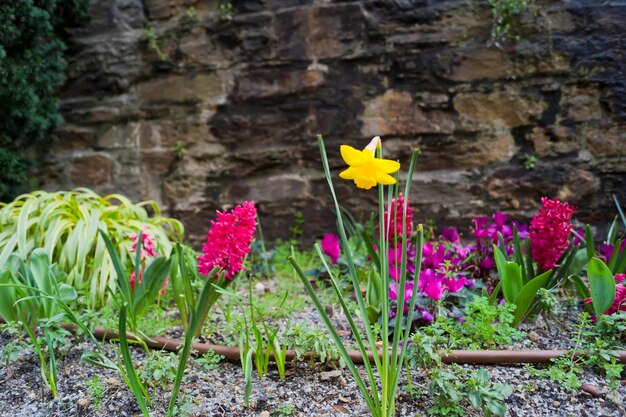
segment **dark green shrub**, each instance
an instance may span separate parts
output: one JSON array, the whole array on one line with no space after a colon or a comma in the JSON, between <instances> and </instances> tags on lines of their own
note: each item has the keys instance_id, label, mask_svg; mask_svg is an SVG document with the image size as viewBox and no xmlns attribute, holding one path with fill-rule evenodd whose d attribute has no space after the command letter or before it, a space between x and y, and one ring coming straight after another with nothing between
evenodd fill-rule
<instances>
[{"instance_id":1,"label":"dark green shrub","mask_svg":"<svg viewBox=\"0 0 626 417\"><path fill-rule=\"evenodd\" d=\"M65 44L62 37L64 28L85 18L89 0L21 0L0 3L0 112L2 119L0 126L0 200L6 201L28 188L28 169L32 166L34 149L42 150L51 140L51 131L61 123L62 119L58 111L59 103L54 94L64 80L66 64L63 55Z\"/></svg>"}]
</instances>

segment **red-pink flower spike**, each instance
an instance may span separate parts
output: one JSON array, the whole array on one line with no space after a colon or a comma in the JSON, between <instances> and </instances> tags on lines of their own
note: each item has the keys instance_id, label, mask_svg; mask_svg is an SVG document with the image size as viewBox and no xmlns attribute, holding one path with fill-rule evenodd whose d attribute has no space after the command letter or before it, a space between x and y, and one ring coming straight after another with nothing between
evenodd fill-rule
<instances>
[{"instance_id":1,"label":"red-pink flower spike","mask_svg":"<svg viewBox=\"0 0 626 417\"><path fill-rule=\"evenodd\" d=\"M407 205L406 227L407 233L407 237L411 233L413 218L412 208L409 205L408 197L405 201L403 194L399 193L398 198L392 198L391 207L386 206L384 214L384 222L386 229L388 226L387 237L390 247L395 247L396 243L401 246L402 238L402 222L404 206Z\"/></svg>"},{"instance_id":2,"label":"red-pink flower spike","mask_svg":"<svg viewBox=\"0 0 626 417\"><path fill-rule=\"evenodd\" d=\"M231 281L243 268L243 260L250 250L250 246L256 229L256 208L254 202L245 202L233 208L230 212L222 211L217 211L217 219L211 222L212 227L207 234L206 241L202 248L203 255L198 256L198 273L207 276L216 265L225 271L225 277Z\"/></svg>"},{"instance_id":3,"label":"red-pink flower spike","mask_svg":"<svg viewBox=\"0 0 626 417\"><path fill-rule=\"evenodd\" d=\"M142 229L142 248L140 256L141 259L156 257L155 240L148 232L147 226ZM135 234L130 236L133 241L131 252L135 253L137 248L138 242L139 234Z\"/></svg>"},{"instance_id":4,"label":"red-pink flower spike","mask_svg":"<svg viewBox=\"0 0 626 417\"><path fill-rule=\"evenodd\" d=\"M575 209L566 202L562 203L557 199L551 200L546 197L542 197L542 206L537 214L534 215L530 225L530 240L532 257L543 270L547 270L555 267L557 262L568 247L569 243L569 238L572 228L571 219Z\"/></svg>"}]
</instances>

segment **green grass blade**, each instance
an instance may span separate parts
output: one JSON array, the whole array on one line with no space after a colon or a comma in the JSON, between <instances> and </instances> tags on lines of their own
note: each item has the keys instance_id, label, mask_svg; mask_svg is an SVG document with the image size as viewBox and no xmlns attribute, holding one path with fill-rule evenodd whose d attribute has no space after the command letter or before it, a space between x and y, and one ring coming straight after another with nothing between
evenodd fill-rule
<instances>
[{"instance_id":1,"label":"green grass blade","mask_svg":"<svg viewBox=\"0 0 626 417\"><path fill-rule=\"evenodd\" d=\"M318 298L308 279L292 257L288 257L289 261L295 269L307 292L317 309L320 315L331 335L338 349L341 356L352 375L368 406L373 415L377 416L376 410L379 409L375 405L370 394L347 351L341 339L325 311L324 307ZM363 359L367 361L367 355ZM372 390L377 389L373 385ZM376 351L373 356L377 356ZM388 354L388 352L383 352L383 354Z\"/></svg>"},{"instance_id":2,"label":"green grass blade","mask_svg":"<svg viewBox=\"0 0 626 417\"><path fill-rule=\"evenodd\" d=\"M150 399L145 397L146 390L141 383L136 373L131 355L129 349L126 331L126 305L123 305L120 311L119 326L119 333L120 349L126 372L126 379L128 380L129 386L137 401L144 417L150 417L146 402Z\"/></svg>"}]
</instances>

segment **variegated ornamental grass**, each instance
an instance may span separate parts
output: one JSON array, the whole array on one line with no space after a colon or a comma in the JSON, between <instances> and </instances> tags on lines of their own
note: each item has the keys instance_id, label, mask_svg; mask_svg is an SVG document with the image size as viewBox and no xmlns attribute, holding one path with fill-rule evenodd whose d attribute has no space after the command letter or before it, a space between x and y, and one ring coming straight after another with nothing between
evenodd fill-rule
<instances>
[{"instance_id":1,"label":"variegated ornamental grass","mask_svg":"<svg viewBox=\"0 0 626 417\"><path fill-rule=\"evenodd\" d=\"M109 235L123 263L130 258L132 243L130 236L145 228L155 238L157 254L169 256L174 242L182 239L185 229L180 221L162 216L158 204L152 200L135 204L122 195L113 194L102 197L87 188L78 188L71 191L52 192L38 191L23 195L8 204L0 203L0 270L5 266L10 254L15 253L25 260L34 248L43 248L53 263L68 274L67 283L89 296L85 302L92 308L104 305L112 292L116 292L116 274L102 238L98 233L99 228Z\"/></svg>"}]
</instances>

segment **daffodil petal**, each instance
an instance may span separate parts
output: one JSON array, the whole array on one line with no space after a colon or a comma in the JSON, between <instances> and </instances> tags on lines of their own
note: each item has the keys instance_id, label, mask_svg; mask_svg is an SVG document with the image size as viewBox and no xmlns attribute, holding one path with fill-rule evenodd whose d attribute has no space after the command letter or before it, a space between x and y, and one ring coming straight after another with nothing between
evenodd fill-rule
<instances>
[{"instance_id":1,"label":"daffodil petal","mask_svg":"<svg viewBox=\"0 0 626 417\"><path fill-rule=\"evenodd\" d=\"M378 183L368 178L357 177L354 181L357 186L357 187L368 190L370 189Z\"/></svg>"},{"instance_id":2,"label":"daffodil petal","mask_svg":"<svg viewBox=\"0 0 626 417\"><path fill-rule=\"evenodd\" d=\"M341 155L345 162L350 166L356 166L361 165L364 161L363 152L356 149L348 145L341 145L340 150Z\"/></svg>"},{"instance_id":3,"label":"daffodil petal","mask_svg":"<svg viewBox=\"0 0 626 417\"><path fill-rule=\"evenodd\" d=\"M391 185L396 183L396 179L393 177L385 173L378 171L377 170L376 177L376 181L381 184L386 185Z\"/></svg>"},{"instance_id":4,"label":"daffodil petal","mask_svg":"<svg viewBox=\"0 0 626 417\"><path fill-rule=\"evenodd\" d=\"M380 170L386 174L390 174L395 172L399 170L400 168L400 164L396 161L391 160L387 159L374 159L374 163L376 168L376 170Z\"/></svg>"},{"instance_id":5,"label":"daffodil petal","mask_svg":"<svg viewBox=\"0 0 626 417\"><path fill-rule=\"evenodd\" d=\"M358 169L354 167L350 167L343 171L339 174L340 178L345 179L351 180L354 179L358 172Z\"/></svg>"}]
</instances>

